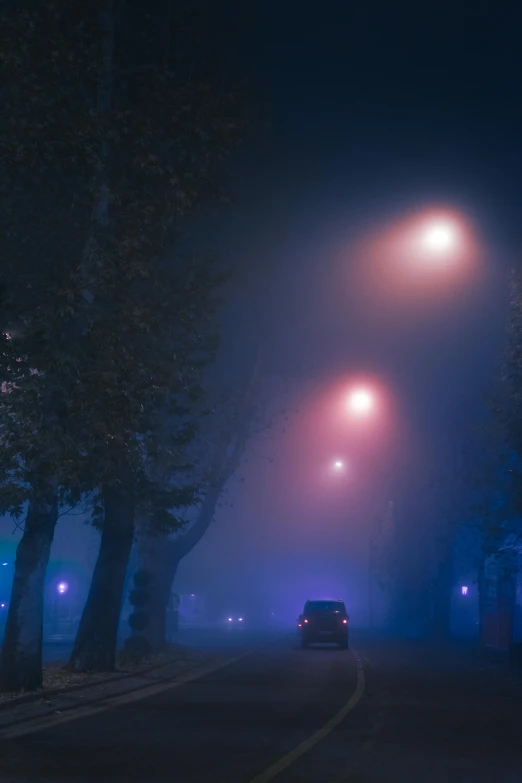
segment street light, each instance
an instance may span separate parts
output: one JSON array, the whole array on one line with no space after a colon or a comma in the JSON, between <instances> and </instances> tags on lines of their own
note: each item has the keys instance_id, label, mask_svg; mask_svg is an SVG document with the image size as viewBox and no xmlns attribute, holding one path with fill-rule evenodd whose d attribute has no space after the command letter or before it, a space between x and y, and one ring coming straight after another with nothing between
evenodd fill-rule
<instances>
[{"instance_id":1,"label":"street light","mask_svg":"<svg viewBox=\"0 0 522 783\"><path fill-rule=\"evenodd\" d=\"M357 416L364 416L368 414L373 410L375 403L375 398L373 393L369 389L363 388L358 388L351 392L348 398L348 406L350 411Z\"/></svg>"},{"instance_id":2,"label":"street light","mask_svg":"<svg viewBox=\"0 0 522 783\"><path fill-rule=\"evenodd\" d=\"M63 582L58 583L57 587L57 591L60 595L64 595L68 590L69 586L67 582L61 581Z\"/></svg>"},{"instance_id":3,"label":"street light","mask_svg":"<svg viewBox=\"0 0 522 783\"><path fill-rule=\"evenodd\" d=\"M426 249L437 254L448 251L455 247L458 241L458 232L455 225L450 222L446 219L440 219L430 223L424 228L422 238L423 243Z\"/></svg>"},{"instance_id":4,"label":"street light","mask_svg":"<svg viewBox=\"0 0 522 783\"><path fill-rule=\"evenodd\" d=\"M340 460L336 460L333 465L334 469L337 471L338 471L342 470L344 466L344 462Z\"/></svg>"},{"instance_id":5,"label":"street light","mask_svg":"<svg viewBox=\"0 0 522 783\"><path fill-rule=\"evenodd\" d=\"M449 272L451 280L463 273L467 278L473 268L469 265L476 263L478 251L477 242L471 227L463 216L454 210L444 209L433 209L410 216L397 225L383 245L383 252L388 251L387 258L393 258L394 276L401 268L408 277L416 272L422 274L431 270L439 275L443 271L442 279L447 281Z\"/></svg>"},{"instance_id":6,"label":"street light","mask_svg":"<svg viewBox=\"0 0 522 783\"><path fill-rule=\"evenodd\" d=\"M465 213L448 205L441 204L413 210L362 237L356 249L361 261L350 265L351 285L356 292L360 305L372 320L377 309L382 322L391 317L395 324L397 317L396 305L401 305L400 319L410 316L417 311L426 314L426 304L430 307L440 301L440 296L457 295L463 286L473 285L481 274L484 261L484 249L471 221Z\"/></svg>"}]
</instances>

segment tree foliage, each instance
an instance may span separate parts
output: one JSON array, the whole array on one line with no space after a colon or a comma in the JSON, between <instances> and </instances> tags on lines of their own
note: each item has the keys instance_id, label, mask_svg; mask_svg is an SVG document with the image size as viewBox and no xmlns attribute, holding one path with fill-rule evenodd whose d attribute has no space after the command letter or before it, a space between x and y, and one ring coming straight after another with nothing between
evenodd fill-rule
<instances>
[{"instance_id":1,"label":"tree foliage","mask_svg":"<svg viewBox=\"0 0 522 783\"><path fill-rule=\"evenodd\" d=\"M165 509L192 504L197 498L197 488L186 482L158 487L146 469L147 456L160 450L172 473L184 473L186 447L193 435L191 404L198 391L201 365L214 354L212 313L219 276L208 261L179 258L169 264L164 261L180 220L214 187L221 159L237 139L239 125L233 96L226 96L177 67L174 53L151 46L146 16L124 21L137 8L109 1L72 3L57 0L5 8L1 21L6 43L0 55L6 80L3 95L6 120L0 127L1 212L0 251L6 260L0 272L3 299L0 352L2 459L1 508L17 515L37 484L54 481L62 502L75 503L87 492L119 480L118 467L123 461L132 472L136 496L164 518ZM171 424L160 445L154 438L159 414ZM101 511L95 498L93 513Z\"/></svg>"}]
</instances>

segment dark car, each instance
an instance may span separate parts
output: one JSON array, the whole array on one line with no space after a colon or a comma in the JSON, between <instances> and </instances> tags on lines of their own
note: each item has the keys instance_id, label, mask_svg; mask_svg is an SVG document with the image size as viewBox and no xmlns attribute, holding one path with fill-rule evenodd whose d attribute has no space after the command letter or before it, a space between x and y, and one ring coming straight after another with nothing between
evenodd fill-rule
<instances>
[{"instance_id":1,"label":"dark car","mask_svg":"<svg viewBox=\"0 0 522 783\"><path fill-rule=\"evenodd\" d=\"M343 601L326 600L306 601L302 614L299 619L299 624L301 632L301 646L305 648L314 643L337 643L343 649L348 649L348 622L349 618Z\"/></svg>"}]
</instances>

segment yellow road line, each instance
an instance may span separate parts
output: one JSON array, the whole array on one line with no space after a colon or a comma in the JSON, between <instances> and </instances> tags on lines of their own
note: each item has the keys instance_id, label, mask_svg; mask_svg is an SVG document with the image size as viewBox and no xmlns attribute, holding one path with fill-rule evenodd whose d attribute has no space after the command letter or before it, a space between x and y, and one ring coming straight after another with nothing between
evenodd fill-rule
<instances>
[{"instance_id":1,"label":"yellow road line","mask_svg":"<svg viewBox=\"0 0 522 783\"><path fill-rule=\"evenodd\" d=\"M0 731L0 740L11 739L38 732L75 720L88 717L124 705L157 695L220 670L260 650L250 650L247 652L227 659L217 664L211 663L181 675L175 680L155 684L113 697L108 697L101 702L90 705L75 707L60 714L56 713L32 719L25 720Z\"/></svg>"},{"instance_id":2,"label":"yellow road line","mask_svg":"<svg viewBox=\"0 0 522 783\"><path fill-rule=\"evenodd\" d=\"M324 726L266 770L252 779L249 783L267 783L273 779L333 731L355 707L363 695L365 688L365 678L363 665L356 653L355 657L357 664L357 679L356 688L353 694L349 700Z\"/></svg>"}]
</instances>

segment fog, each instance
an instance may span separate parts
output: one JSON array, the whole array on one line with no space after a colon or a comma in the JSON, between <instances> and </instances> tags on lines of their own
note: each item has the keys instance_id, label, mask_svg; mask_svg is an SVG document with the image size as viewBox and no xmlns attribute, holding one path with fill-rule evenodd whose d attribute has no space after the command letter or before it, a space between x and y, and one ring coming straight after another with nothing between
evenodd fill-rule
<instances>
[{"instance_id":1,"label":"fog","mask_svg":"<svg viewBox=\"0 0 522 783\"><path fill-rule=\"evenodd\" d=\"M441 472L450 474L482 413L504 345L507 298L506 274L514 255L515 222L509 202L510 184L496 177L491 156L482 157L482 175L478 177L476 163L487 147L486 132L468 143L473 111L455 128L448 114L435 131L430 124L439 103L448 99L446 77L414 111L409 98L417 89L414 76L404 94L366 102L363 87L376 86L372 67L360 83L347 79L359 50L338 57L341 43L334 29L314 32L311 18L298 19L302 36L285 37L295 20L283 14L272 28L273 7L256 32L253 24L241 54L247 74L255 73L254 87L269 96L266 109L272 125L259 127L236 158L230 189L235 203L225 210L207 207L187 225L185 246L215 251L233 272L223 300L221 349L212 381L233 382L235 370L247 365L256 347L260 352L259 398L270 422L248 442L241 465L229 483L207 535L182 562L174 589L204 596L211 615L222 615L232 606L291 621L308 597L343 597L356 624L368 622L368 550L371 532L393 499L402 568L414 575L429 556L437 510L432 504L431 483ZM393 265L405 255L393 246L394 230L436 206L460 217L474 245L454 269L421 269L413 281ZM74 562L87 573L93 566L99 536L79 516L64 515L59 521L51 561ZM350 422L344 401L351 387L363 383L377 394L376 414L367 421ZM0 533L8 556L19 534L5 518ZM309 58L306 42L316 34L318 60ZM331 468L336 459L345 463L340 475ZM379 128L388 122L385 146Z\"/></svg>"}]
</instances>

